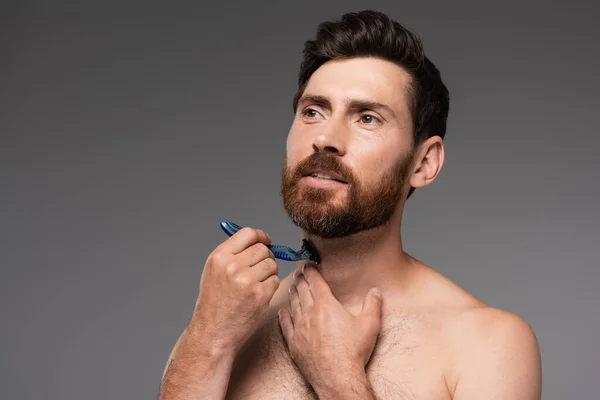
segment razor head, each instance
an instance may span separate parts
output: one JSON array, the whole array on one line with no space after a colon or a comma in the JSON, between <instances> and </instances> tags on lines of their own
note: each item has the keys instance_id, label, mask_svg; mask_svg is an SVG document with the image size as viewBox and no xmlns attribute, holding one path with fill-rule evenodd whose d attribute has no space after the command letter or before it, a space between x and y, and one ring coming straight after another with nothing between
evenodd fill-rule
<instances>
[{"instance_id":1,"label":"razor head","mask_svg":"<svg viewBox=\"0 0 600 400\"><path fill-rule=\"evenodd\" d=\"M310 255L309 259L313 261L315 264L319 265L321 261L317 251L315 247L306 239L302 239L302 249L307 251Z\"/></svg>"}]
</instances>

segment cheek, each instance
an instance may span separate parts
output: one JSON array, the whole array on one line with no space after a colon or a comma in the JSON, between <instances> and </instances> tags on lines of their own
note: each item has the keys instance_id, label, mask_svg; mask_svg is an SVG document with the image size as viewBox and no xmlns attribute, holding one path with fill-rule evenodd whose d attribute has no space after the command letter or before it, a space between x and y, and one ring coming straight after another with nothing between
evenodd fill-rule
<instances>
[{"instance_id":1,"label":"cheek","mask_svg":"<svg viewBox=\"0 0 600 400\"><path fill-rule=\"evenodd\" d=\"M354 148L351 155L349 153L349 159L356 160L352 164L352 168L355 174L361 181L366 182L379 179L392 166L398 155L398 152L394 150L391 144L377 143L377 145L370 143L362 143Z\"/></svg>"},{"instance_id":2,"label":"cheek","mask_svg":"<svg viewBox=\"0 0 600 400\"><path fill-rule=\"evenodd\" d=\"M286 156L288 168L291 165L295 165L297 162L298 155L297 157L298 150L297 149L297 145L295 141L294 136L290 133L288 136L286 144Z\"/></svg>"},{"instance_id":3,"label":"cheek","mask_svg":"<svg viewBox=\"0 0 600 400\"><path fill-rule=\"evenodd\" d=\"M312 149L312 145L307 135L302 133L296 126L292 125L287 137L286 144L286 149L287 161L288 166L296 164L311 154Z\"/></svg>"}]
</instances>

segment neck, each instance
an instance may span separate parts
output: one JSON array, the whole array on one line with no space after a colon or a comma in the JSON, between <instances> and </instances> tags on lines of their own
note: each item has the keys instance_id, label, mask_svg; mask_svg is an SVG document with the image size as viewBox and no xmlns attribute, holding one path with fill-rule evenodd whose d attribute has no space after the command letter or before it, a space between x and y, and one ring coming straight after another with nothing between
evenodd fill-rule
<instances>
[{"instance_id":1,"label":"neck","mask_svg":"<svg viewBox=\"0 0 600 400\"><path fill-rule=\"evenodd\" d=\"M317 250L321 260L318 268L339 302L348 308L360 310L365 296L371 288L378 287L382 292L385 299L385 292L393 291L398 294L405 284L412 258L403 251L401 236L400 222L392 219L388 224L368 231L364 231L350 236L341 238L327 239L318 236L303 234L304 238L308 239Z\"/></svg>"}]
</instances>

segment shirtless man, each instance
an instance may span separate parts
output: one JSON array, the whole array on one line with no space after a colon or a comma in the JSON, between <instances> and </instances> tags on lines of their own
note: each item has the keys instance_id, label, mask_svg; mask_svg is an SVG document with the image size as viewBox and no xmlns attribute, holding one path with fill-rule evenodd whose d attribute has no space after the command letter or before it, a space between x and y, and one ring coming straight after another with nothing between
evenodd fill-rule
<instances>
[{"instance_id":1,"label":"shirtless man","mask_svg":"<svg viewBox=\"0 0 600 400\"><path fill-rule=\"evenodd\" d=\"M287 153L282 174L282 193L285 210L322 257L319 265L299 263L293 274L279 280L273 255L266 246L272 239L261 229L245 228L223 242L208 256L201 279L199 294L191 320L177 342L166 365L161 384L160 399L379 399L532 400L541 398L541 366L537 341L528 324L516 315L489 307L402 249L401 224L404 205L413 190L430 184L438 176L444 160L444 137L450 98L437 69L424 55L418 38L383 14L369 11L342 16L342 21L321 24L315 41L307 41L294 106L295 116L287 140Z\"/></svg>"}]
</instances>

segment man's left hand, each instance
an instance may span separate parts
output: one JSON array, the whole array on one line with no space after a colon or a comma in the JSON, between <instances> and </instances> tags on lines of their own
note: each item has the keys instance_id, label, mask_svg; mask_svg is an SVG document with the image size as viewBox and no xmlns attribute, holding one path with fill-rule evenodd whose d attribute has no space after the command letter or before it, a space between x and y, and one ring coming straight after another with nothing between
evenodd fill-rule
<instances>
[{"instance_id":1,"label":"man's left hand","mask_svg":"<svg viewBox=\"0 0 600 400\"><path fill-rule=\"evenodd\" d=\"M284 308L279 310L280 325L291 356L303 375L318 393L320 388L329 391L335 386L366 380L365 368L374 349L381 326L382 299L379 290L373 289L368 292L364 300L362 310L358 315L351 315L333 295L329 286L315 266L306 264L302 273L296 272L294 282L289 291L290 311Z\"/></svg>"}]
</instances>

